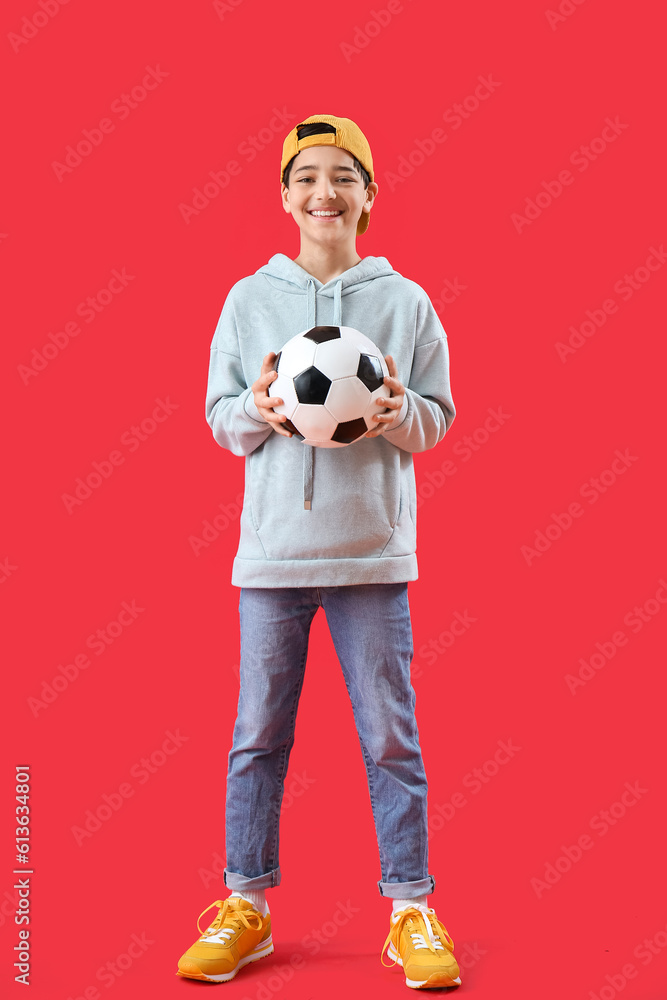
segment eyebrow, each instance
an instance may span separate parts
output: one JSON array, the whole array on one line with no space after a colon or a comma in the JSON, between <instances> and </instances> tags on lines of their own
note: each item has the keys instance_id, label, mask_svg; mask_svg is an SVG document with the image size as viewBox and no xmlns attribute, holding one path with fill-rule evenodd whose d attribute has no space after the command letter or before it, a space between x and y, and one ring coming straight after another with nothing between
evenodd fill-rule
<instances>
[{"instance_id":1,"label":"eyebrow","mask_svg":"<svg viewBox=\"0 0 667 1000\"><path fill-rule=\"evenodd\" d=\"M313 164L309 165L304 165L300 167L295 170L295 174L303 170L319 170L318 166ZM338 166L333 169L340 171L347 171L353 173L357 173L353 168L346 166Z\"/></svg>"}]
</instances>

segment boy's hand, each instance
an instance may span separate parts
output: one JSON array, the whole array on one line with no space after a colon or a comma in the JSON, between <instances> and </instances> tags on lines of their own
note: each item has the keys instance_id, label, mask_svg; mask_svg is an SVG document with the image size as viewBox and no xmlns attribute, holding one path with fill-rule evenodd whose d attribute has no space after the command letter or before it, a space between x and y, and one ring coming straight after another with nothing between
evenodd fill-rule
<instances>
[{"instance_id":1,"label":"boy's hand","mask_svg":"<svg viewBox=\"0 0 667 1000\"><path fill-rule=\"evenodd\" d=\"M402 406L405 394L405 388L397 377L397 368L392 356L388 355L385 358L390 375L384 377L384 382L392 394L389 398L380 396L375 402L380 406L390 408L388 413L375 414L372 419L378 423L377 429L366 432L366 437L376 437L390 429Z\"/></svg>"},{"instance_id":2,"label":"boy's hand","mask_svg":"<svg viewBox=\"0 0 667 1000\"><path fill-rule=\"evenodd\" d=\"M275 396L268 396L268 385L277 378L277 373L272 367L277 356L276 352L270 352L263 360L260 376L251 387L255 404L263 417L273 428L276 432L284 436L293 437L292 433L279 426L287 420L286 415L274 412L273 407L282 404L285 400Z\"/></svg>"}]
</instances>

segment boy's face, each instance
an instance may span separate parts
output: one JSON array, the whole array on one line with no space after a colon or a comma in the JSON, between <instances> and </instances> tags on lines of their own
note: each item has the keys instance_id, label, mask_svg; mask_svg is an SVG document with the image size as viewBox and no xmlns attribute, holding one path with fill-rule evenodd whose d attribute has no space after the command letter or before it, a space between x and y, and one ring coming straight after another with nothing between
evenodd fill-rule
<instances>
[{"instance_id":1,"label":"boy's face","mask_svg":"<svg viewBox=\"0 0 667 1000\"><path fill-rule=\"evenodd\" d=\"M320 243L332 244L356 238L357 224L362 212L369 212L378 189L377 183L371 182L365 190L361 175L354 167L352 154L333 146L313 146L301 151L294 160L289 179L289 189L284 183L280 186L284 210L293 216L300 228L302 235ZM319 211L334 212L334 215L317 215Z\"/></svg>"}]
</instances>

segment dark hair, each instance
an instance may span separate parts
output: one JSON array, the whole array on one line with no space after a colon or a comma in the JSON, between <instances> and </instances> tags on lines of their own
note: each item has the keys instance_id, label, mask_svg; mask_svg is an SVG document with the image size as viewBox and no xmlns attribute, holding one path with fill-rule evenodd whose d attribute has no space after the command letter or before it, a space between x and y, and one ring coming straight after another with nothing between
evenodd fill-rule
<instances>
[{"instance_id":1,"label":"dark hair","mask_svg":"<svg viewBox=\"0 0 667 1000\"><path fill-rule=\"evenodd\" d=\"M307 136L336 132L335 127L327 123L319 122L315 122L300 126L297 132L297 138L301 139ZM353 166L361 176L365 190L370 182L370 176L360 163L359 160L351 154L353 161ZM289 188L289 178L292 166L296 157L295 155L286 166L283 173L283 183Z\"/></svg>"}]
</instances>

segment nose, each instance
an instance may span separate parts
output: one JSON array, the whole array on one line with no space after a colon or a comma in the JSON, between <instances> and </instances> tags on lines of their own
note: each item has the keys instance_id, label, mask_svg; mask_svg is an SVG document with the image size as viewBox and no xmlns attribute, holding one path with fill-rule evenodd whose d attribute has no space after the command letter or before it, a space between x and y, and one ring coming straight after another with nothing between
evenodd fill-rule
<instances>
[{"instance_id":1,"label":"nose","mask_svg":"<svg viewBox=\"0 0 667 1000\"><path fill-rule=\"evenodd\" d=\"M336 195L335 189L332 180L326 176L322 176L317 180L316 195L319 200L325 201L335 199Z\"/></svg>"}]
</instances>

